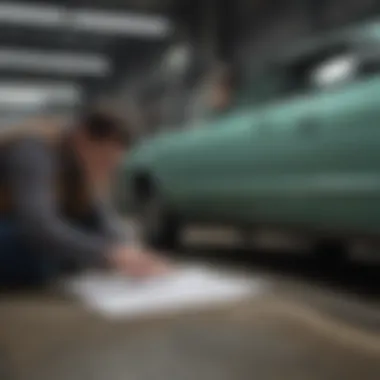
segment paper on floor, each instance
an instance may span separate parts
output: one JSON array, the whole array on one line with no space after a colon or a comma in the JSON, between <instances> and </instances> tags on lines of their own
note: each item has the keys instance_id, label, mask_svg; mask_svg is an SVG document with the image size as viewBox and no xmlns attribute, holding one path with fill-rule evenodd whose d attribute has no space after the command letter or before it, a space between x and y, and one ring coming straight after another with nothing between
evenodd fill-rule
<instances>
[{"instance_id":1,"label":"paper on floor","mask_svg":"<svg viewBox=\"0 0 380 380\"><path fill-rule=\"evenodd\" d=\"M109 317L128 317L145 316L151 314L162 313L184 309L195 309L201 307L228 302L261 293L263 289L263 282L223 275L203 267L192 267L182 269L164 278L145 280L132 280L116 275L99 273L85 274L73 279L68 280L65 284L67 290L76 296L91 309Z\"/></svg>"}]
</instances>

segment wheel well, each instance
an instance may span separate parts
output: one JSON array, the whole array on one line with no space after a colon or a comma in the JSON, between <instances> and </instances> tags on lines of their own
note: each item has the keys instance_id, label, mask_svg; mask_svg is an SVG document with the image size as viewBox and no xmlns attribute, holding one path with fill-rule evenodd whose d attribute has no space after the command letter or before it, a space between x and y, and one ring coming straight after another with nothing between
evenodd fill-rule
<instances>
[{"instance_id":1,"label":"wheel well","mask_svg":"<svg viewBox=\"0 0 380 380\"><path fill-rule=\"evenodd\" d=\"M145 172L140 172L135 174L132 180L132 192L133 200L137 203L141 203L147 200L153 194L155 186L153 178L149 173Z\"/></svg>"}]
</instances>

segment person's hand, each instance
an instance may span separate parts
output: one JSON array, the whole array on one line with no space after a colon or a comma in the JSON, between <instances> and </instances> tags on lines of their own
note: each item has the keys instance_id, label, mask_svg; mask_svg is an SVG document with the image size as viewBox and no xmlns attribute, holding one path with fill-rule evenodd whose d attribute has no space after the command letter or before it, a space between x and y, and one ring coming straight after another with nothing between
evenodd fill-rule
<instances>
[{"instance_id":1,"label":"person's hand","mask_svg":"<svg viewBox=\"0 0 380 380\"><path fill-rule=\"evenodd\" d=\"M112 251L109 256L111 267L124 274L134 277L153 277L167 274L172 270L172 266L162 257L157 254L148 251L138 247L125 246L121 246Z\"/></svg>"}]
</instances>

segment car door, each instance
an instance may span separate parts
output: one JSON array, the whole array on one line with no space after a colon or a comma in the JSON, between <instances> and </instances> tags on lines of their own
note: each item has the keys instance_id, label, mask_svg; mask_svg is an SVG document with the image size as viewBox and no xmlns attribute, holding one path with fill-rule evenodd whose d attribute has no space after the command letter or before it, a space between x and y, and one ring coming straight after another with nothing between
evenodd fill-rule
<instances>
[{"instance_id":1,"label":"car door","mask_svg":"<svg viewBox=\"0 0 380 380\"><path fill-rule=\"evenodd\" d=\"M319 134L323 117L319 109L320 105L319 95L304 85L309 73L309 68L313 68L313 62L306 66L302 63L300 72L298 72L299 60L296 56L292 61L276 67L282 73L273 73L281 78L275 91L259 106L252 104L236 110L228 117L215 123L212 138L204 147L208 153L202 167L204 192L198 194L208 194L206 207L222 220L231 220L246 223L304 223L310 215L311 210L314 206L309 202L311 194L309 190L318 169L318 155L323 149L323 142ZM282 74L297 68L297 81L292 77L288 78Z\"/></svg>"},{"instance_id":2,"label":"car door","mask_svg":"<svg viewBox=\"0 0 380 380\"><path fill-rule=\"evenodd\" d=\"M380 179L379 172L380 152L380 131L379 127L380 111L380 54L372 52L370 58L354 45L347 44L343 49L332 49L328 46L325 54L318 54L319 58L311 61L304 72L305 86L305 93L280 105L269 108L267 118L275 135L273 141L275 153L271 167L271 171L267 171L265 191L266 195L260 198L255 212L263 219L273 220L277 222L296 223L305 226L343 230L361 230L366 231L377 230L380 221L379 202Z\"/></svg>"},{"instance_id":3,"label":"car door","mask_svg":"<svg viewBox=\"0 0 380 380\"><path fill-rule=\"evenodd\" d=\"M244 170L241 164L242 158L242 153L246 154L252 143L252 131L258 124L259 112L253 111L240 112L232 111L201 122L195 128L182 133L180 137L175 141L175 148L167 158L167 164L161 175L169 189L175 189L171 196L175 201L180 211L189 216L197 219L212 220L222 217L226 220L230 219L233 209L238 206L235 202L239 199L238 188L236 178L240 170Z\"/></svg>"},{"instance_id":4,"label":"car door","mask_svg":"<svg viewBox=\"0 0 380 380\"><path fill-rule=\"evenodd\" d=\"M379 126L380 114L380 51L379 46L374 46L371 52L354 49L350 54L338 59L334 59L323 66L327 75L329 66L335 68L335 76L341 70L343 82L338 83L327 83L320 89L319 108L323 117L321 128L321 136L323 140L323 148L320 152L319 157L318 171L313 189L314 199L313 222L321 225L340 229L370 231L378 231L380 220L379 206L380 182L379 170L380 154L380 130Z\"/></svg>"},{"instance_id":5,"label":"car door","mask_svg":"<svg viewBox=\"0 0 380 380\"><path fill-rule=\"evenodd\" d=\"M279 223L277 222L303 221L302 217L306 210L302 206L306 203L305 194L300 192L315 168L316 150L321 148L315 133L321 117L315 109L316 99L314 94L301 94L297 87L291 93L282 91L278 100L272 102L271 93L261 105L254 104L236 108L228 114L212 119L202 132L195 132L193 140L188 139L186 145L180 148L181 156L191 158L183 162L181 169L186 177L182 190L183 200L181 204L187 206L187 212L197 212L198 216L223 221ZM273 95L284 86L284 76L280 73L279 86L274 88Z\"/></svg>"},{"instance_id":6,"label":"car door","mask_svg":"<svg viewBox=\"0 0 380 380\"><path fill-rule=\"evenodd\" d=\"M277 100L268 102L252 111L248 108L236 110L230 116L216 123L211 134L212 138L202 145L207 154L202 165L203 177L199 184L203 190L196 192L201 196L207 194L207 210L221 218L244 222L255 222L280 224L295 224L315 226L332 225L339 202L333 202L342 195L337 192L339 177L341 187L352 177L343 178L343 171L350 168L350 160L347 160L347 153L353 157L358 153L352 148L357 136L348 134L345 140L340 139L339 125L345 124L338 115L340 111L347 125L347 116L354 129L358 125L359 109L364 101L358 103L358 97L363 100L366 90L359 95L350 93L346 83L348 73L336 71L336 66L351 48L345 44L328 42L319 46L317 50L309 49L306 56L301 55L286 63L284 70L293 74L289 79L290 87L286 86ZM332 87L315 82L314 78L322 66L324 73L332 72L326 83ZM351 146L347 139L351 139Z\"/></svg>"},{"instance_id":7,"label":"car door","mask_svg":"<svg viewBox=\"0 0 380 380\"><path fill-rule=\"evenodd\" d=\"M296 55L291 61L284 64L285 69L289 74L289 85L277 101L269 105L263 116L263 122L271 135L267 161L270 165L260 166L262 170L251 179L250 187L251 201L246 203L252 205L250 213L260 221L279 224L293 224L312 227L324 225L331 220L331 202L329 196L336 185L336 175L347 163L341 154L338 161L333 159L337 143L335 131L331 126L338 123L336 110L339 104L344 108L348 100L345 86L350 77L350 48L349 44L333 41L320 43L316 49L309 48L306 54ZM342 165L332 173L334 165ZM343 65L341 72L339 72L339 65ZM353 116L350 123L355 123ZM249 170L244 174L249 177ZM340 146L348 148L344 143Z\"/></svg>"}]
</instances>

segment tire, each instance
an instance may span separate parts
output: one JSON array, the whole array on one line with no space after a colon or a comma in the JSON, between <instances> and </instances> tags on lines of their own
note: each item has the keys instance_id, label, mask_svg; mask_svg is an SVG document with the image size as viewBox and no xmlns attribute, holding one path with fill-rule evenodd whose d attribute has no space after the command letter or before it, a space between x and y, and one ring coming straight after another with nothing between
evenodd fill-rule
<instances>
[{"instance_id":1,"label":"tire","mask_svg":"<svg viewBox=\"0 0 380 380\"><path fill-rule=\"evenodd\" d=\"M346 244L344 242L337 240L328 239L326 240L321 240L317 242L314 246L314 254L317 259L321 264L333 266L339 266L347 263L349 257Z\"/></svg>"},{"instance_id":2,"label":"tire","mask_svg":"<svg viewBox=\"0 0 380 380\"><path fill-rule=\"evenodd\" d=\"M154 190L149 195L140 205L138 215L141 232L141 236L144 243L150 247L158 250L173 251L180 249L180 234L181 230L180 221L173 211L169 209L158 192Z\"/></svg>"}]
</instances>

